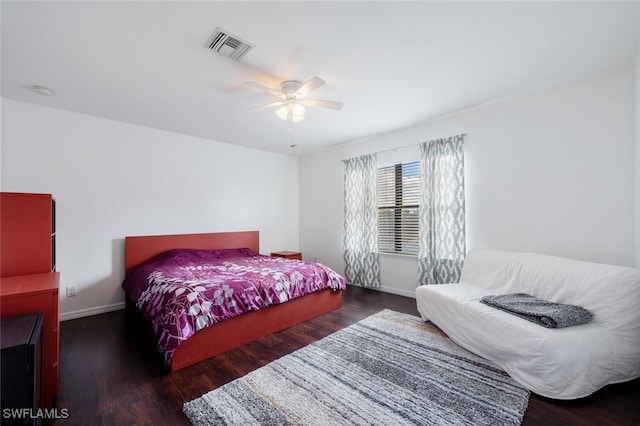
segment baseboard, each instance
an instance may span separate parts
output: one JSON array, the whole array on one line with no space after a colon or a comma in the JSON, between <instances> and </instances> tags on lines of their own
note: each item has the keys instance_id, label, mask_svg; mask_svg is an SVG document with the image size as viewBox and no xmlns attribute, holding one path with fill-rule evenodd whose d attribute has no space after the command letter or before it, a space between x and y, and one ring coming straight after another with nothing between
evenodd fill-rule
<instances>
[{"instance_id":1,"label":"baseboard","mask_svg":"<svg viewBox=\"0 0 640 426\"><path fill-rule=\"evenodd\" d=\"M64 313L60 313L59 317L60 321L64 321L101 314L118 310L123 310L125 307L125 302L121 302L113 304L78 310Z\"/></svg>"},{"instance_id":2,"label":"baseboard","mask_svg":"<svg viewBox=\"0 0 640 426\"><path fill-rule=\"evenodd\" d=\"M393 288L394 287L389 287L381 286L378 290L388 293L394 294L411 298L415 299L416 298L415 293L415 291L411 291Z\"/></svg>"},{"instance_id":3,"label":"baseboard","mask_svg":"<svg viewBox=\"0 0 640 426\"><path fill-rule=\"evenodd\" d=\"M399 289L391 287L383 286L377 288L373 287L364 287L352 284L347 283L347 285L359 288L365 288L369 290L374 290L384 292L401 296L408 297L414 299L416 298L415 291L411 291Z\"/></svg>"}]
</instances>

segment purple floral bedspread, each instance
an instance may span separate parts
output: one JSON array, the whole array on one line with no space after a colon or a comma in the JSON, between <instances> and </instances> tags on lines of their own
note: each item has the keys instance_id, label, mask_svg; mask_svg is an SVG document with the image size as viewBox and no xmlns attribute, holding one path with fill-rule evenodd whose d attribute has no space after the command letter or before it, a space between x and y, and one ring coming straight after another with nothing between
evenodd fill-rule
<instances>
[{"instance_id":1,"label":"purple floral bedspread","mask_svg":"<svg viewBox=\"0 0 640 426\"><path fill-rule=\"evenodd\" d=\"M199 330L225 319L287 301L326 288L345 289L345 279L325 265L303 261L264 256L246 248L242 249L210 250L176 249L167 251L140 265L126 278L122 285L126 293L152 324L154 331L159 338L158 349L164 356L165 365L169 365L176 348Z\"/></svg>"}]
</instances>

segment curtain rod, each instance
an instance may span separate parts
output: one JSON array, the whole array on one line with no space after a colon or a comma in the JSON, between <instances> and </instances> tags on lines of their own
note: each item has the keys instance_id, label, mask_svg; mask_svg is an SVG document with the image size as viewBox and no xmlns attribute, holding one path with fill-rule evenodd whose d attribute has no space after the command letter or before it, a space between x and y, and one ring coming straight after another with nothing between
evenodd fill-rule
<instances>
[{"instance_id":1,"label":"curtain rod","mask_svg":"<svg viewBox=\"0 0 640 426\"><path fill-rule=\"evenodd\" d=\"M402 146L398 147L391 148L379 151L378 151L371 154L379 154L391 151L393 151L419 145L425 142L417 142L419 143L415 143ZM467 136L467 133L464 133L452 136L453 137L457 136L461 136L463 137ZM371 155L369 154L361 154L364 155ZM340 161L347 161L344 159Z\"/></svg>"}]
</instances>

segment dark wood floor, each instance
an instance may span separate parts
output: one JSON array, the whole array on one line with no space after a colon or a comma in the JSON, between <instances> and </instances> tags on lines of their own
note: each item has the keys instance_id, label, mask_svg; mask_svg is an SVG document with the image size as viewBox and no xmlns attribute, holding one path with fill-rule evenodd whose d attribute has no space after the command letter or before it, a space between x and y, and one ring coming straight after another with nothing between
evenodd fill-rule
<instances>
[{"instance_id":1,"label":"dark wood floor","mask_svg":"<svg viewBox=\"0 0 640 426\"><path fill-rule=\"evenodd\" d=\"M164 373L152 351L146 349L138 335L126 329L124 310L61 323L60 363L60 384L57 408L68 408L69 419L51 421L47 424L74 425L191 425L181 411L184 403L274 360L385 308L418 316L414 299L350 287L345 293L341 309L238 348L201 363L173 373ZM575 401L554 401L531 395L523 425L640 425L640 379L628 383L609 386L588 398Z\"/></svg>"}]
</instances>

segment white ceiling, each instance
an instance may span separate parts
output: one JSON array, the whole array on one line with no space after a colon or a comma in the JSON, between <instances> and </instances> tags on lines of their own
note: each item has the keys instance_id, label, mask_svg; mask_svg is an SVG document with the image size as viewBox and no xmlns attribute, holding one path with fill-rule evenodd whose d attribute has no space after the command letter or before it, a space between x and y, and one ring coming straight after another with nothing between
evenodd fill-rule
<instances>
[{"instance_id":1,"label":"white ceiling","mask_svg":"<svg viewBox=\"0 0 640 426\"><path fill-rule=\"evenodd\" d=\"M330 146L364 138L502 98L595 75L633 62L638 54L639 2L586 2L340 2L19 2L1 1L1 89L4 97L234 144L293 155L305 155ZM314 97L344 102L343 111L308 109L304 122L294 125L294 142L299 146L292 150L288 125L268 109L247 110L274 99L244 84L249 80L273 87L288 79L307 80L316 75L328 83L313 93ZM204 46L217 26L256 46L238 63L209 51ZM54 96L44 97L25 89L33 84L47 86L55 92Z\"/></svg>"}]
</instances>

